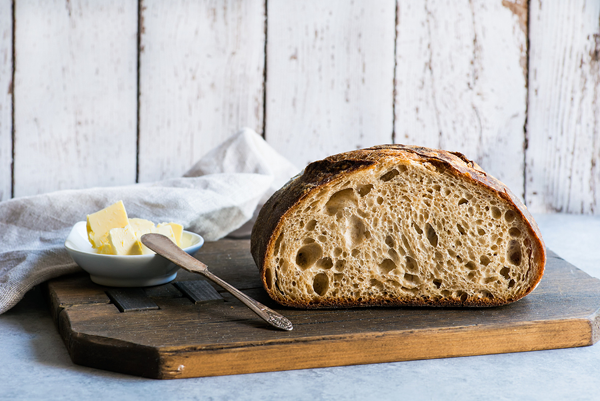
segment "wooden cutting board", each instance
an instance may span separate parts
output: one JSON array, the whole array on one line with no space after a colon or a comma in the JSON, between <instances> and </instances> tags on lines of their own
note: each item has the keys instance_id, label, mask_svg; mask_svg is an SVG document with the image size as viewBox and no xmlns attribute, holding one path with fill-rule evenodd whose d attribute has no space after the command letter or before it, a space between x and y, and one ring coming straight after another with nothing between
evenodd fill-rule
<instances>
[{"instance_id":1,"label":"wooden cutting board","mask_svg":"<svg viewBox=\"0 0 600 401\"><path fill-rule=\"evenodd\" d=\"M233 297L218 289L223 299L189 290L205 283L202 277L180 270L175 283L123 292L94 284L85 272L48 281L47 290L53 316L73 362L81 365L146 377L164 379L196 377L425 359L516 352L592 345L599 339L600 280L591 277L550 252L545 276L537 289L527 297L508 306L484 309L434 308L373 308L330 310L298 310L280 307L269 299L261 286L257 270L249 252L249 241L223 240L206 244L196 256L207 264L214 273L254 298L288 317L295 326L291 333L272 329Z\"/></svg>"}]
</instances>

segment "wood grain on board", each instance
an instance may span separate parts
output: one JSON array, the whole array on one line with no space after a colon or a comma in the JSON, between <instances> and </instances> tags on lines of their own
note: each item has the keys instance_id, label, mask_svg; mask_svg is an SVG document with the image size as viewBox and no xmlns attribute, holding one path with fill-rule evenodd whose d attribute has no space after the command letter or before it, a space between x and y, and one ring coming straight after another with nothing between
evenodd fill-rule
<instances>
[{"instance_id":1,"label":"wood grain on board","mask_svg":"<svg viewBox=\"0 0 600 401\"><path fill-rule=\"evenodd\" d=\"M245 126L262 134L263 120L263 96L265 24L265 0L189 1L143 0L141 10L140 97L139 182L145 182L182 175L205 153Z\"/></svg>"},{"instance_id":2,"label":"wood grain on board","mask_svg":"<svg viewBox=\"0 0 600 401\"><path fill-rule=\"evenodd\" d=\"M80 0L54 1L16 1L16 67L14 87L15 119L14 196L39 194L55 190L127 184L135 182L136 168L137 38L137 0L114 0L108 1Z\"/></svg>"},{"instance_id":3,"label":"wood grain on board","mask_svg":"<svg viewBox=\"0 0 600 401\"><path fill-rule=\"evenodd\" d=\"M53 316L72 359L77 364L142 376L164 379L222 375L436 358L489 354L584 346L597 342L600 336L600 280L591 277L550 252L545 275L537 289L522 300L502 307L482 308L373 308L306 310L281 307L272 301L262 287L258 271L249 252L249 241L222 240L205 244L196 256L208 265L212 272L258 301L280 312L292 321L294 329L290 332L273 329L231 295L217 287L224 301L195 304L171 283L138 291L143 302L154 302L159 309L121 312L104 294L112 289L92 284L88 274L83 273L51 280L47 286ZM204 280L199 275L180 271L176 281Z\"/></svg>"},{"instance_id":4,"label":"wood grain on board","mask_svg":"<svg viewBox=\"0 0 600 401\"><path fill-rule=\"evenodd\" d=\"M600 2L593 0L564 1L531 1L531 10L529 65L529 103L527 127L528 144L527 153L527 202L533 212L600 213Z\"/></svg>"},{"instance_id":5,"label":"wood grain on board","mask_svg":"<svg viewBox=\"0 0 600 401\"><path fill-rule=\"evenodd\" d=\"M414 2L409 0L399 0L397 13L395 117L395 139L397 143L414 144L460 152L478 163L488 172L501 180L522 199L524 190L524 128L527 105L526 71L527 65L527 6L525 2L475 0Z\"/></svg>"},{"instance_id":6,"label":"wood grain on board","mask_svg":"<svg viewBox=\"0 0 600 401\"><path fill-rule=\"evenodd\" d=\"M12 40L13 36L12 0L0 0L0 201L10 199L12 187L12 173L11 169L12 161L12 98L13 58L12 54L13 50Z\"/></svg>"},{"instance_id":7,"label":"wood grain on board","mask_svg":"<svg viewBox=\"0 0 600 401\"><path fill-rule=\"evenodd\" d=\"M395 0L340 2L316 0L296 2L281 0L269 0L268 7L266 105L266 141L296 165L302 167L309 162L335 153L392 141L393 119L394 24Z\"/></svg>"}]
</instances>

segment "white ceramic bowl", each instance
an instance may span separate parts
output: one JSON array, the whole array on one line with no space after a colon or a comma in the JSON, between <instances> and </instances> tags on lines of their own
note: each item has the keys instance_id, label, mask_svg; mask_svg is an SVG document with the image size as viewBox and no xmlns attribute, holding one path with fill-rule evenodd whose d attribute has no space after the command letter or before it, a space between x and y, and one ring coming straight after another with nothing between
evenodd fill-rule
<instances>
[{"instance_id":1,"label":"white ceramic bowl","mask_svg":"<svg viewBox=\"0 0 600 401\"><path fill-rule=\"evenodd\" d=\"M179 267L170 262L161 256L155 254L147 255L107 255L97 253L88 240L85 220L75 224L65 243L65 248L70 255L81 268L90 274L92 281L101 285L113 287L139 287L159 285L172 281L176 277ZM192 255L200 249L205 240L199 235L188 231L183 231L181 242L184 251Z\"/></svg>"}]
</instances>

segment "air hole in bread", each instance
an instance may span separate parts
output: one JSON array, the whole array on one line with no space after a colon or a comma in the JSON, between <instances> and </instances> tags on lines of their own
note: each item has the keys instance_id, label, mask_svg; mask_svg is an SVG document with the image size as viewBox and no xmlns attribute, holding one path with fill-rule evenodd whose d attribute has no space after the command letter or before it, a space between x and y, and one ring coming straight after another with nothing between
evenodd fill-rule
<instances>
[{"instance_id":1,"label":"air hole in bread","mask_svg":"<svg viewBox=\"0 0 600 401\"><path fill-rule=\"evenodd\" d=\"M435 287L439 289L441 286L443 281L440 279L435 279L434 278L433 283L435 286Z\"/></svg>"},{"instance_id":2,"label":"air hole in bread","mask_svg":"<svg viewBox=\"0 0 600 401\"><path fill-rule=\"evenodd\" d=\"M429 242L433 247L437 247L438 243L438 237L436 232L434 228L428 223L425 226L426 231L426 235Z\"/></svg>"},{"instance_id":3,"label":"air hole in bread","mask_svg":"<svg viewBox=\"0 0 600 401\"><path fill-rule=\"evenodd\" d=\"M382 176L381 175L380 180L386 182L391 180L397 176L399 175L399 171L397 169L393 169Z\"/></svg>"},{"instance_id":4,"label":"air hole in bread","mask_svg":"<svg viewBox=\"0 0 600 401\"><path fill-rule=\"evenodd\" d=\"M325 212L331 216L335 215L339 212L346 208L356 207L358 202L355 194L353 188L348 188L337 192L332 195L325 205Z\"/></svg>"},{"instance_id":5,"label":"air hole in bread","mask_svg":"<svg viewBox=\"0 0 600 401\"><path fill-rule=\"evenodd\" d=\"M409 273L405 273L403 277L406 282L413 284L420 284L421 282L420 278L416 275L411 274Z\"/></svg>"},{"instance_id":6,"label":"air hole in bread","mask_svg":"<svg viewBox=\"0 0 600 401\"><path fill-rule=\"evenodd\" d=\"M392 236L391 235L387 235L385 239L385 243L391 248L394 248L395 246L395 242Z\"/></svg>"},{"instance_id":7,"label":"air hole in bread","mask_svg":"<svg viewBox=\"0 0 600 401\"><path fill-rule=\"evenodd\" d=\"M465 235L466 233L466 231L463 226L459 223L457 223L457 228L459 232L461 235Z\"/></svg>"},{"instance_id":8,"label":"air hole in bread","mask_svg":"<svg viewBox=\"0 0 600 401\"><path fill-rule=\"evenodd\" d=\"M386 275L397 267L393 260L389 259L384 259L378 266L379 270L381 274Z\"/></svg>"},{"instance_id":9,"label":"air hole in bread","mask_svg":"<svg viewBox=\"0 0 600 401\"><path fill-rule=\"evenodd\" d=\"M370 285L372 288L376 288L377 290L382 291L384 288L384 286L382 282L376 279L371 279L370 281Z\"/></svg>"},{"instance_id":10,"label":"air hole in bread","mask_svg":"<svg viewBox=\"0 0 600 401\"><path fill-rule=\"evenodd\" d=\"M488 266L491 262L490 258L488 256L484 255L483 254L480 258L480 264L484 266Z\"/></svg>"},{"instance_id":11,"label":"air hole in bread","mask_svg":"<svg viewBox=\"0 0 600 401\"><path fill-rule=\"evenodd\" d=\"M496 219L500 219L500 218L502 215L502 213L498 207L494 206L492 206L491 209L491 213L493 218Z\"/></svg>"},{"instance_id":12,"label":"air hole in bread","mask_svg":"<svg viewBox=\"0 0 600 401\"><path fill-rule=\"evenodd\" d=\"M419 269L418 270L418 265L415 259L409 256L406 256L405 258L406 266L406 270L412 273L417 273Z\"/></svg>"},{"instance_id":13,"label":"air hole in bread","mask_svg":"<svg viewBox=\"0 0 600 401\"><path fill-rule=\"evenodd\" d=\"M327 292L329 288L329 279L327 274L323 273L316 274L313 280L313 288L315 292L316 293L320 296L324 296Z\"/></svg>"},{"instance_id":14,"label":"air hole in bread","mask_svg":"<svg viewBox=\"0 0 600 401\"><path fill-rule=\"evenodd\" d=\"M467 204L468 202L468 200L464 198L462 198L458 201L458 205L460 206L464 204Z\"/></svg>"},{"instance_id":15,"label":"air hole in bread","mask_svg":"<svg viewBox=\"0 0 600 401\"><path fill-rule=\"evenodd\" d=\"M395 249L391 248L388 250L388 254L395 263L399 263L400 259L399 255L398 254Z\"/></svg>"},{"instance_id":16,"label":"air hole in bread","mask_svg":"<svg viewBox=\"0 0 600 401\"><path fill-rule=\"evenodd\" d=\"M346 265L346 260L342 259L337 259L335 263L335 270L340 272L343 271Z\"/></svg>"},{"instance_id":17,"label":"air hole in bread","mask_svg":"<svg viewBox=\"0 0 600 401\"><path fill-rule=\"evenodd\" d=\"M321 258L323 252L322 248L319 244L315 243L311 243L300 248L296 256L296 264L303 270L307 269L314 265L317 260Z\"/></svg>"},{"instance_id":18,"label":"air hole in bread","mask_svg":"<svg viewBox=\"0 0 600 401\"><path fill-rule=\"evenodd\" d=\"M329 257L325 257L320 259L316 262L316 266L323 269L329 269L333 267L333 262L331 258Z\"/></svg>"},{"instance_id":19,"label":"air hole in bread","mask_svg":"<svg viewBox=\"0 0 600 401\"><path fill-rule=\"evenodd\" d=\"M472 261L470 261L465 264L465 267L466 265L467 269L472 270L476 270L477 268L476 264Z\"/></svg>"},{"instance_id":20,"label":"air hole in bread","mask_svg":"<svg viewBox=\"0 0 600 401\"><path fill-rule=\"evenodd\" d=\"M402 241L406 250L406 253L411 254L412 254L412 250L408 241L407 237L403 234L402 237Z\"/></svg>"},{"instance_id":21,"label":"air hole in bread","mask_svg":"<svg viewBox=\"0 0 600 401\"><path fill-rule=\"evenodd\" d=\"M361 185L357 186L357 191L360 196L363 197L370 193L370 192L373 188L373 185L371 184L367 184L365 185Z\"/></svg>"},{"instance_id":22,"label":"air hole in bread","mask_svg":"<svg viewBox=\"0 0 600 401\"><path fill-rule=\"evenodd\" d=\"M508 245L507 253L508 261L514 265L519 266L521 263L522 257L521 248L521 244L517 241L515 240L511 240Z\"/></svg>"},{"instance_id":23,"label":"air hole in bread","mask_svg":"<svg viewBox=\"0 0 600 401\"><path fill-rule=\"evenodd\" d=\"M504 217L506 221L506 222L510 223L515 220L516 214L514 211L510 210L509 210L505 213Z\"/></svg>"},{"instance_id":24,"label":"air hole in bread","mask_svg":"<svg viewBox=\"0 0 600 401\"><path fill-rule=\"evenodd\" d=\"M514 227L513 227L509 229L509 235L512 237L520 237L521 233L521 232L518 228Z\"/></svg>"},{"instance_id":25,"label":"air hole in bread","mask_svg":"<svg viewBox=\"0 0 600 401\"><path fill-rule=\"evenodd\" d=\"M500 274L507 280L511 279L510 278L510 268L505 266L500 270Z\"/></svg>"},{"instance_id":26,"label":"air hole in bread","mask_svg":"<svg viewBox=\"0 0 600 401\"><path fill-rule=\"evenodd\" d=\"M360 217L354 215L349 218L344 236L349 247L352 248L358 245L363 242L365 238L369 236L369 234L367 234L365 225L363 221Z\"/></svg>"},{"instance_id":27,"label":"air hole in bread","mask_svg":"<svg viewBox=\"0 0 600 401\"><path fill-rule=\"evenodd\" d=\"M413 221L412 225L416 232L420 235L423 233L422 229L416 224Z\"/></svg>"},{"instance_id":28,"label":"air hole in bread","mask_svg":"<svg viewBox=\"0 0 600 401\"><path fill-rule=\"evenodd\" d=\"M317 222L317 221L313 219L307 223L306 228L305 226L306 231L313 231L315 229Z\"/></svg>"}]
</instances>

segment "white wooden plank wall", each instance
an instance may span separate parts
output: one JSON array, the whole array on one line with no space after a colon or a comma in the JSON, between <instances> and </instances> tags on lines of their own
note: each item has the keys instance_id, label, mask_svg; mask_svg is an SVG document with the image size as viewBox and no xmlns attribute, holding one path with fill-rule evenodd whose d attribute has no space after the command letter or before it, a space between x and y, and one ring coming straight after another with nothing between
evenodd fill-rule
<instances>
[{"instance_id":1,"label":"white wooden plank wall","mask_svg":"<svg viewBox=\"0 0 600 401\"><path fill-rule=\"evenodd\" d=\"M527 200L532 210L547 212L558 211L573 213L600 213L600 0L577 0L573 1L535 1L531 3L530 47L529 104L527 132L528 138L527 163Z\"/></svg>"},{"instance_id":2,"label":"white wooden plank wall","mask_svg":"<svg viewBox=\"0 0 600 401\"><path fill-rule=\"evenodd\" d=\"M600 214L600 101L600 0L551 1L547 0L461 0L429 0L421 2L406 0L308 0L299 2L280 0L118 0L0 0L0 199L63 189L148 181L181 175L205 152L244 126L257 130L276 149L300 167L310 161L344 150L396 141L461 151L508 184L535 212L556 211ZM13 4L15 8L15 57L13 61Z\"/></svg>"},{"instance_id":3,"label":"white wooden plank wall","mask_svg":"<svg viewBox=\"0 0 600 401\"><path fill-rule=\"evenodd\" d=\"M264 0L203 0L179 0L175 1L142 0L142 26L140 64L140 117L139 180L145 182L182 175L206 152L245 126L261 133L263 125L263 97L265 28L265 11Z\"/></svg>"},{"instance_id":4,"label":"white wooden plank wall","mask_svg":"<svg viewBox=\"0 0 600 401\"><path fill-rule=\"evenodd\" d=\"M266 141L299 167L331 154L383 143L391 143L393 127L393 87L395 4L394 0L371 1L367 0L348 1L344 0L330 1L316 0L302 1L270 0L268 4Z\"/></svg>"},{"instance_id":5,"label":"white wooden plank wall","mask_svg":"<svg viewBox=\"0 0 600 401\"><path fill-rule=\"evenodd\" d=\"M0 201L10 199L12 187L12 119L12 73L13 69L12 60L12 40L13 36L12 31L12 0L0 0Z\"/></svg>"},{"instance_id":6,"label":"white wooden plank wall","mask_svg":"<svg viewBox=\"0 0 600 401\"><path fill-rule=\"evenodd\" d=\"M396 70L395 129L397 142L413 144L458 151L477 161L488 172L505 182L518 196L523 197L524 139L524 127L526 116L526 53L527 41L526 6L506 2L479 0L414 2L410 0L399 0L398 5L398 29L396 53Z\"/></svg>"},{"instance_id":7,"label":"white wooden plank wall","mask_svg":"<svg viewBox=\"0 0 600 401\"><path fill-rule=\"evenodd\" d=\"M16 65L14 89L15 103L14 196L22 196L63 189L124 184L134 182L136 171L137 35L137 2L133 0L76 0L64 1L16 0Z\"/></svg>"}]
</instances>

